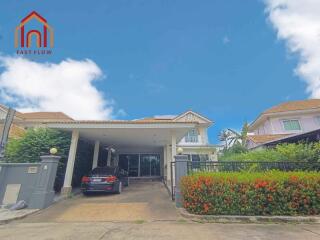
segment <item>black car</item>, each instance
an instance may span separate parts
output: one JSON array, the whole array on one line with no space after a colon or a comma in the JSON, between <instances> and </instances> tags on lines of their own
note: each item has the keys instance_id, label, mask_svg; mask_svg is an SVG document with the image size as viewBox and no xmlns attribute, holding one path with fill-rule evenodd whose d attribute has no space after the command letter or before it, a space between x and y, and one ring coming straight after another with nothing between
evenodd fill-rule
<instances>
[{"instance_id":1,"label":"black car","mask_svg":"<svg viewBox=\"0 0 320 240\"><path fill-rule=\"evenodd\" d=\"M117 167L99 167L90 171L87 175L82 177L81 189L84 195L85 194L93 192L114 192L120 194L123 186L127 186L128 184L128 180L127 173L123 170L119 170L119 168Z\"/></svg>"}]
</instances>

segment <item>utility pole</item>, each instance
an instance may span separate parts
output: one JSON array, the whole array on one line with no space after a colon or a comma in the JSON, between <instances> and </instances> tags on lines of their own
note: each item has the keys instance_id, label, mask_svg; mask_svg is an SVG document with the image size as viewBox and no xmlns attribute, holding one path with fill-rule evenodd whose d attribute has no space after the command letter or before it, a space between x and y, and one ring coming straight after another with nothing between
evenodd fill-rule
<instances>
[{"instance_id":1,"label":"utility pole","mask_svg":"<svg viewBox=\"0 0 320 240\"><path fill-rule=\"evenodd\" d=\"M16 111L14 109L10 108L9 108L6 115L5 121L4 123L2 132L0 142L0 161L4 156L5 147L6 145L8 140L10 128L12 124L15 114Z\"/></svg>"}]
</instances>

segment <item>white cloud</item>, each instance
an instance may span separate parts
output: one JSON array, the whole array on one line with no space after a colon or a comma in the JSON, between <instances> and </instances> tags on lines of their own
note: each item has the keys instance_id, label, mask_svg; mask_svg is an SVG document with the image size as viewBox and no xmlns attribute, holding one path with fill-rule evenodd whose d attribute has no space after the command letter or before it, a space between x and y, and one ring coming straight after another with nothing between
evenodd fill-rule
<instances>
[{"instance_id":1,"label":"white cloud","mask_svg":"<svg viewBox=\"0 0 320 240\"><path fill-rule=\"evenodd\" d=\"M306 81L307 85L307 91L312 98L320 98L320 0L265 0L267 8L267 12L269 15L269 19L277 31L278 38L286 41L288 48L290 52L299 54L299 63L295 71L298 75Z\"/></svg>"},{"instance_id":2,"label":"white cloud","mask_svg":"<svg viewBox=\"0 0 320 240\"><path fill-rule=\"evenodd\" d=\"M76 119L109 119L113 117L113 101L104 98L103 94L93 85L93 81L103 78L103 74L100 68L91 60L78 61L70 59L67 59L58 63L39 63L24 58L18 57L0 56L0 72L0 98L2 102L14 104L19 111L61 111Z\"/></svg>"},{"instance_id":3,"label":"white cloud","mask_svg":"<svg viewBox=\"0 0 320 240\"><path fill-rule=\"evenodd\" d=\"M222 38L223 44L227 44L230 43L230 40L228 36L224 36L223 40Z\"/></svg>"}]
</instances>

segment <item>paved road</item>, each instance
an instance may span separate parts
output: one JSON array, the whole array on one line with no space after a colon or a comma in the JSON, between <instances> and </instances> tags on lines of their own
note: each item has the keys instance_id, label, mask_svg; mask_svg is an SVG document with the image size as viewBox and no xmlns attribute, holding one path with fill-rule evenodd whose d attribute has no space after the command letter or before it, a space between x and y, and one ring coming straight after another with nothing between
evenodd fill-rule
<instances>
[{"instance_id":1,"label":"paved road","mask_svg":"<svg viewBox=\"0 0 320 240\"><path fill-rule=\"evenodd\" d=\"M210 224L174 222L161 222L114 223L108 222L82 223L14 223L0 226L0 239L11 240L62 240L66 239L71 240L89 240L93 239L118 240L122 239L125 240L151 240L168 240L173 239L177 240L181 239L186 240L204 240L208 239L213 240L246 240L250 239L259 240L313 240L320 239L320 229L319 225L279 225L269 224L265 225L243 224Z\"/></svg>"}]
</instances>

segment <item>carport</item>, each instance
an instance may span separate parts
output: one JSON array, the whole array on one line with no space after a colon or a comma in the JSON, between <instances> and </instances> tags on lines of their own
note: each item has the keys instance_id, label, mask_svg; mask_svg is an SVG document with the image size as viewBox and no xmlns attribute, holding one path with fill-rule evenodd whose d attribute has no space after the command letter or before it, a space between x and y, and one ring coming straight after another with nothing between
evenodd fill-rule
<instances>
[{"instance_id":1,"label":"carport","mask_svg":"<svg viewBox=\"0 0 320 240\"><path fill-rule=\"evenodd\" d=\"M94 143L93 163L92 168L96 167L98 163L99 150L101 146L109 149L114 149L116 154L117 164L127 167L129 172L130 177L146 178L151 177L158 177L164 180L168 187L171 182L171 172L170 164L173 158L176 154L176 145L190 129L194 128L197 123L191 122L181 122L163 121L159 122L149 121L65 121L61 122L53 122L45 123L46 127L72 132L71 141L62 194L66 194L70 193L72 189L71 185L79 137L83 138Z\"/></svg>"}]
</instances>

